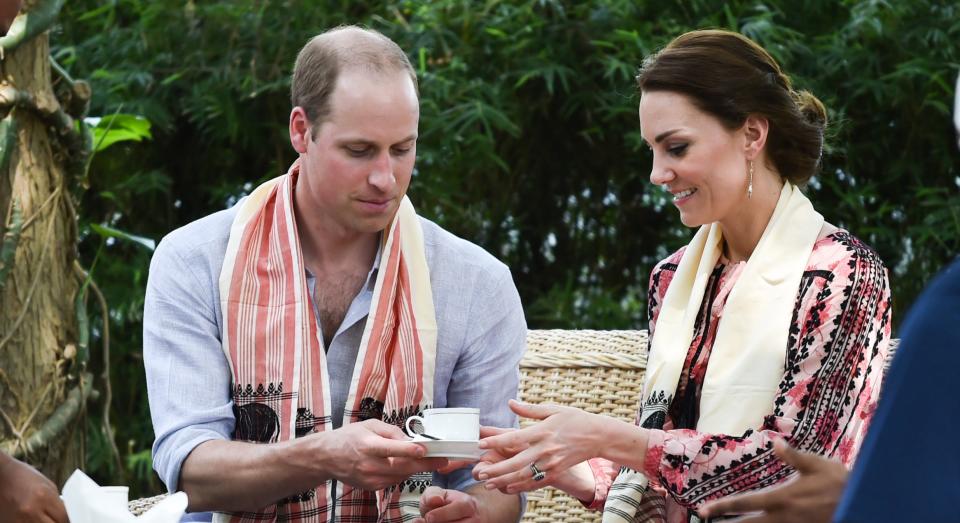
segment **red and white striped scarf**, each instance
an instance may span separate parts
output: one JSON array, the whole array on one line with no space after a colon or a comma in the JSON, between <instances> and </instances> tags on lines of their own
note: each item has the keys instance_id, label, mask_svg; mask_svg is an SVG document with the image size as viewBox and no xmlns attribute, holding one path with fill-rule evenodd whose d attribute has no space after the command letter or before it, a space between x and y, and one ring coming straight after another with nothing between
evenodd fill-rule
<instances>
[{"instance_id":1,"label":"red and white striped scarf","mask_svg":"<svg viewBox=\"0 0 960 523\"><path fill-rule=\"evenodd\" d=\"M222 346L231 367L236 428L233 439L268 443L285 441L314 432L332 430L329 375L318 324L311 303L294 215L293 194L299 172L299 161L284 175L260 185L242 204L233 222L219 283L224 327ZM375 417L401 427L408 416L418 414L432 403L436 342L436 321L420 223L411 203L405 196L385 233L370 313L363 332L342 425ZM413 515L419 517L418 502L420 493L430 481L430 474L419 474L394 487L374 493L332 481L253 513L218 514L214 521L294 521L298 522L345 521L398 522Z\"/></svg>"}]
</instances>

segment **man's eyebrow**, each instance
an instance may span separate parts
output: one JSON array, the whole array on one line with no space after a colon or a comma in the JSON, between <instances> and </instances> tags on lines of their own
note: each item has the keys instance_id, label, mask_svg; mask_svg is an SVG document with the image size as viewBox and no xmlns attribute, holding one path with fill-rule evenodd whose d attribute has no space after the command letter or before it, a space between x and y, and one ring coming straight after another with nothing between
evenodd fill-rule
<instances>
[{"instance_id":1,"label":"man's eyebrow","mask_svg":"<svg viewBox=\"0 0 960 523\"><path fill-rule=\"evenodd\" d=\"M671 129L673 130L666 131L658 135L654 138L655 143L659 143L671 135L679 131L681 129Z\"/></svg>"},{"instance_id":2,"label":"man's eyebrow","mask_svg":"<svg viewBox=\"0 0 960 523\"><path fill-rule=\"evenodd\" d=\"M355 137L357 138L346 138L338 140L337 139L337 143L342 145L349 144L355 144L372 146L376 146L378 144L374 141L363 138ZM415 141L419 136L415 133L402 139L395 143L403 143L411 141Z\"/></svg>"}]
</instances>

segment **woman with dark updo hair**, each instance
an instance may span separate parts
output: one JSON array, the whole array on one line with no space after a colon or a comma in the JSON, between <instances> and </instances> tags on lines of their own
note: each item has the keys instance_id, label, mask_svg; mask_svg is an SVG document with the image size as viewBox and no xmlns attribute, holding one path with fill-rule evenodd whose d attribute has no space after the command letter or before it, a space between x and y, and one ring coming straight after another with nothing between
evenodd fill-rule
<instances>
[{"instance_id":1,"label":"woman with dark updo hair","mask_svg":"<svg viewBox=\"0 0 960 523\"><path fill-rule=\"evenodd\" d=\"M651 182L669 191L685 225L699 228L689 244L656 265L649 281L650 353L636 425L566 407L512 404L515 413L542 421L521 430L486 429L481 446L490 450L473 472L490 487L513 493L551 485L566 491L590 507L604 510L604 521L699 521L695 510L706 501L787 481L796 472L773 453L773 441L784 440L794 447L838 460L849 467L857 454L879 394L890 334L890 296L886 269L876 253L849 232L827 223L800 190L820 167L827 116L823 105L810 93L794 89L788 76L764 49L739 33L706 29L683 34L644 62L639 73L641 135L653 152Z\"/></svg>"}]
</instances>

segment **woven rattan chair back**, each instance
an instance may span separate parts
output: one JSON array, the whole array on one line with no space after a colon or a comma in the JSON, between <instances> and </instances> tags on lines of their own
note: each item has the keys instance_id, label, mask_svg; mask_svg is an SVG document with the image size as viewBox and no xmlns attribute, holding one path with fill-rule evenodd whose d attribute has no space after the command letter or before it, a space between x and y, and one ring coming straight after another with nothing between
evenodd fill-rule
<instances>
[{"instance_id":1,"label":"woven rattan chair back","mask_svg":"<svg viewBox=\"0 0 960 523\"><path fill-rule=\"evenodd\" d=\"M635 420L646 365L647 347L647 331L641 330L606 331L583 330L529 330L527 338L527 351L521 362L520 397L522 401L532 403L547 403L576 407L594 413L601 413L631 422ZM586 509L578 501L553 488L545 488L529 494L524 522L571 522L600 521L600 514ZM529 424L530 420L522 420L521 427Z\"/></svg>"}]
</instances>

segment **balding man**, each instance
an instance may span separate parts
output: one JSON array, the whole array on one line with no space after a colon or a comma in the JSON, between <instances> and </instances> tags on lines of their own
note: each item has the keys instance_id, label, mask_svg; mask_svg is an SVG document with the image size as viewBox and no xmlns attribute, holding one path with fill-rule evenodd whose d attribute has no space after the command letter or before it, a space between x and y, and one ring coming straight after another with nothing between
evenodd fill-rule
<instances>
[{"instance_id":1,"label":"balding man","mask_svg":"<svg viewBox=\"0 0 960 523\"><path fill-rule=\"evenodd\" d=\"M170 491L187 491L191 521L364 521L399 522L421 517L429 521L516 521L521 513L522 498L487 490L472 481L469 467L453 471L445 459L423 457L425 452L398 428L409 417L429 407L479 407L483 425L510 426L517 423L506 402L517 394L519 361L525 346L526 327L518 294L507 267L478 247L419 217L406 195L415 161L419 113L417 80L407 57L395 43L375 31L343 26L310 39L297 58L291 85L290 142L300 156L287 173L260 186L235 206L182 227L164 238L152 259L144 312L144 355L155 434L154 466Z\"/></svg>"}]
</instances>

